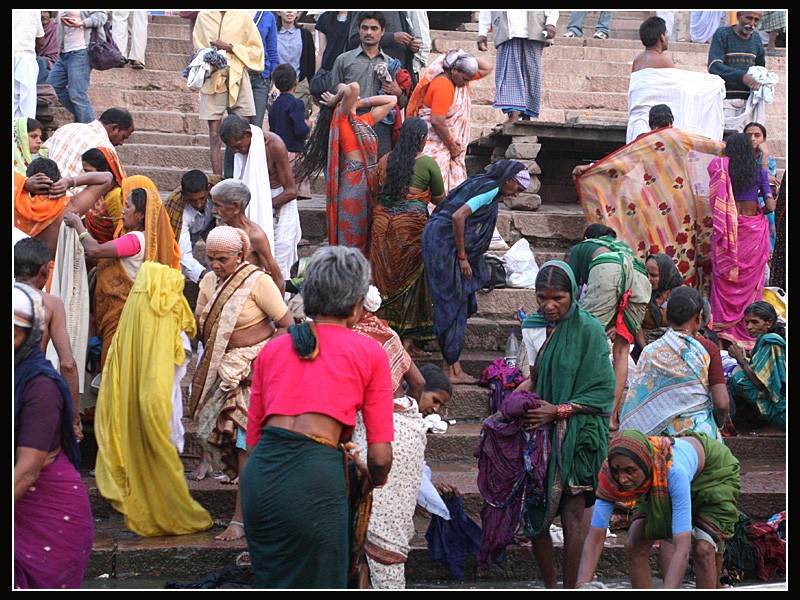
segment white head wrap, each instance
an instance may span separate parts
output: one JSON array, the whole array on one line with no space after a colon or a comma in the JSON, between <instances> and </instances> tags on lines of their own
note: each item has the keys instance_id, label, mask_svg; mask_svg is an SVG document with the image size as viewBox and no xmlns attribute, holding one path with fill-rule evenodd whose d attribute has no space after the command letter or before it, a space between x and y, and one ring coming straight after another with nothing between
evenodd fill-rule
<instances>
[{"instance_id":1,"label":"white head wrap","mask_svg":"<svg viewBox=\"0 0 800 600\"><path fill-rule=\"evenodd\" d=\"M381 305L382 301L381 295L378 289L374 285L370 285L367 293L364 300L364 306L365 310L373 313L379 309Z\"/></svg>"},{"instance_id":2,"label":"white head wrap","mask_svg":"<svg viewBox=\"0 0 800 600\"><path fill-rule=\"evenodd\" d=\"M461 49L453 49L448 52L445 57L442 64L444 68L455 68L459 71L470 77L474 77L478 71L478 64L475 56Z\"/></svg>"},{"instance_id":3,"label":"white head wrap","mask_svg":"<svg viewBox=\"0 0 800 600\"><path fill-rule=\"evenodd\" d=\"M31 328L34 320L33 305L30 296L24 292L21 288L15 286L13 289L13 298L14 324L20 327L27 328Z\"/></svg>"}]
</instances>

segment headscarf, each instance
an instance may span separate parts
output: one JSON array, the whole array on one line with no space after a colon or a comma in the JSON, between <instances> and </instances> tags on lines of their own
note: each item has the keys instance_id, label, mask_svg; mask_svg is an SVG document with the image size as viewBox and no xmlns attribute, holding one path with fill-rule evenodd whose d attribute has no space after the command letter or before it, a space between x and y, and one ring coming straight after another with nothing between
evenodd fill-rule
<instances>
[{"instance_id":1,"label":"headscarf","mask_svg":"<svg viewBox=\"0 0 800 600\"><path fill-rule=\"evenodd\" d=\"M246 232L238 228L224 225L220 225L213 228L209 233L206 242L206 251L219 252L242 252L245 261L250 253L250 243L249 238Z\"/></svg>"},{"instance_id":2,"label":"headscarf","mask_svg":"<svg viewBox=\"0 0 800 600\"><path fill-rule=\"evenodd\" d=\"M134 189L141 188L147 192L147 202L145 216L145 260L152 260L176 268L180 268L180 250L174 235L170 221L157 187L150 178L140 175L134 175L124 179L121 185L121 191L123 204ZM114 236L116 238L127 232L120 221Z\"/></svg>"},{"instance_id":3,"label":"headscarf","mask_svg":"<svg viewBox=\"0 0 800 600\"><path fill-rule=\"evenodd\" d=\"M471 79L478 73L478 63L475 56L461 49L452 49L446 54L442 63L443 69L454 68L463 73Z\"/></svg>"},{"instance_id":4,"label":"headscarf","mask_svg":"<svg viewBox=\"0 0 800 600\"><path fill-rule=\"evenodd\" d=\"M31 155L29 140L29 132L27 128L28 117L19 117L13 121L13 165L15 170L22 175L26 176L26 170L34 158L40 156L46 156L46 151L42 147L36 156Z\"/></svg>"},{"instance_id":5,"label":"headscarf","mask_svg":"<svg viewBox=\"0 0 800 600\"><path fill-rule=\"evenodd\" d=\"M681 275L674 261L669 255L662 253L649 254L645 261L654 260L658 266L659 276L659 280L658 287L653 289L648 309L657 327L663 326L663 316L656 297L665 291L674 289L683 285L685 280Z\"/></svg>"},{"instance_id":6,"label":"headscarf","mask_svg":"<svg viewBox=\"0 0 800 600\"><path fill-rule=\"evenodd\" d=\"M527 190L530 184L530 180L531 180L529 171L527 169L523 169L516 174L514 178L517 182Z\"/></svg>"},{"instance_id":7,"label":"headscarf","mask_svg":"<svg viewBox=\"0 0 800 600\"><path fill-rule=\"evenodd\" d=\"M608 502L628 502L648 496L648 507L645 538L650 539L648 532L663 529L664 524L671 521L671 505L668 487L667 476L672 463L672 450L673 438L666 436L645 436L642 432L635 430L624 430L609 443L608 458L618 453L629 458L642 468L645 477L642 487L635 490L624 490L612 476L607 459L603 462L598 479L597 497Z\"/></svg>"},{"instance_id":8,"label":"headscarf","mask_svg":"<svg viewBox=\"0 0 800 600\"><path fill-rule=\"evenodd\" d=\"M40 343L45 329L45 311L43 297L39 291L23 283L15 282L13 297L15 320L18 316L30 322L27 338L20 348L15 350L14 379L14 396L15 422L20 410L25 389L30 381L36 377L43 375L51 378L58 388L64 401L60 426L61 434L61 446L75 467L80 468L81 461L80 452L73 428L73 413L71 393L66 380L57 372L41 350Z\"/></svg>"}]
</instances>

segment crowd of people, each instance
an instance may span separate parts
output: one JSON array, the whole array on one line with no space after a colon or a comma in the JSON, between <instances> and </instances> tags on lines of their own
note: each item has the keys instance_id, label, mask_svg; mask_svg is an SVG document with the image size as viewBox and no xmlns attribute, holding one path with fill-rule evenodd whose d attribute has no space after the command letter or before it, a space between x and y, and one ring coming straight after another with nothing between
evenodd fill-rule
<instances>
[{"instance_id":1,"label":"crowd of people","mask_svg":"<svg viewBox=\"0 0 800 600\"><path fill-rule=\"evenodd\" d=\"M237 490L235 508L217 541L246 540L257 588L402 588L423 471L428 416L438 413L460 386L479 382L461 366L469 318L477 312L476 294L490 277L487 259L502 200L528 191L532 175L523 160L496 159L482 173L468 174L466 157L471 138L471 82L495 74L494 107L507 115L507 125L540 117L542 52L554 37L559 11L480 11L476 55L456 47L429 61L430 39L425 11L328 11L317 15L320 48L295 11L186 11L194 51L185 76L198 79L199 118L208 123L210 164L188 169L175 190L159 190L153 180L122 164L117 150L135 131L133 115L124 108L109 108L96 118L88 97L90 31L110 22L125 65L144 70L148 23L144 11L61 11L24 22L36 35L55 26L57 51L47 80L74 119L44 139L43 125L28 113L21 82L13 118L15 443L14 498L15 588L80 588L94 536L88 496L79 472L87 358L96 348L95 475L99 492L140 536L180 535L210 530L215 522L188 488L221 469ZM542 264L535 279L535 306L521 324L529 372L481 427L478 485L484 500L479 564L487 568L523 530L547 587L584 587L593 579L612 511L626 504L633 515L627 548L633 587L651 587L649 549L660 539L664 587L678 588L691 558L700 588L719 588L722 552L738 518L739 463L723 442L739 422L786 428L786 322L762 296L772 277L783 277L786 175L779 181L763 123L764 101L755 109L750 96L774 84L749 71L765 65L763 44L754 42L761 12L741 10L734 25L717 28L709 47L709 72L695 82L713 93L700 125L688 114L705 108L674 103L684 94L652 84L678 68L664 56L670 35L664 18L649 17L639 31L645 49L632 64L629 144L572 175L590 227L562 258ZM299 257L301 188L324 177L326 240L310 257ZM181 383L195 353L187 406L201 450L194 472L184 473L184 401ZM563 529L562 575L558 575L550 529L557 518ZM634 184L625 176L644 162L653 178ZM594 38L608 38L611 12L602 12ZM566 37L581 37L584 14L575 12ZM496 60L482 57L492 30ZM440 351L441 365L415 363ZM723 141L722 130L735 122L738 130Z\"/></svg>"}]
</instances>

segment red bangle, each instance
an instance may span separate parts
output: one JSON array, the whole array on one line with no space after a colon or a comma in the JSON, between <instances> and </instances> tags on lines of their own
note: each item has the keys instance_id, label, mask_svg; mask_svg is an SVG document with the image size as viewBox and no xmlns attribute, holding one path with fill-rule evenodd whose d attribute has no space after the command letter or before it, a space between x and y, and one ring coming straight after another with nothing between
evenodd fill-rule
<instances>
[{"instance_id":1,"label":"red bangle","mask_svg":"<svg viewBox=\"0 0 800 600\"><path fill-rule=\"evenodd\" d=\"M564 404L556 406L556 420L562 420L570 417L573 411L573 406L568 403Z\"/></svg>"},{"instance_id":2,"label":"red bangle","mask_svg":"<svg viewBox=\"0 0 800 600\"><path fill-rule=\"evenodd\" d=\"M466 260L467 258L467 256L465 255L458 255L457 253L457 258L460 260Z\"/></svg>"}]
</instances>

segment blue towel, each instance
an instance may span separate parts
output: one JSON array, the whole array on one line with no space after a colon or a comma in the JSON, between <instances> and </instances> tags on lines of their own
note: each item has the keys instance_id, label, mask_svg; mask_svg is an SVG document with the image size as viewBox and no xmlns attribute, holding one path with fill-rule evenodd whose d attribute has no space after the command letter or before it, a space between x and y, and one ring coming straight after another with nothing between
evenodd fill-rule
<instances>
[{"instance_id":1,"label":"blue towel","mask_svg":"<svg viewBox=\"0 0 800 600\"><path fill-rule=\"evenodd\" d=\"M425 536L428 543L428 557L438 561L450 570L455 579L464 582L466 561L467 556L477 556L480 547L482 532L480 526L464 512L463 499L459 496L444 499L452 519L446 520L434 514Z\"/></svg>"}]
</instances>

